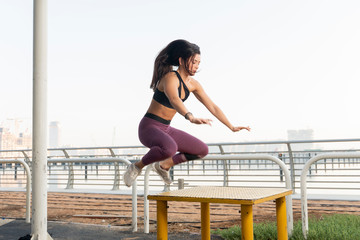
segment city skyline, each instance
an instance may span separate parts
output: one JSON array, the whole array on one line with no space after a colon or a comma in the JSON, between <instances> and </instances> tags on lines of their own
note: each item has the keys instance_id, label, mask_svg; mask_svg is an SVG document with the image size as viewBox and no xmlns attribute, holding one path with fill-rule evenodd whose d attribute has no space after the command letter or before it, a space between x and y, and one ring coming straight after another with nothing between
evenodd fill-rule
<instances>
[{"instance_id":1,"label":"city skyline","mask_svg":"<svg viewBox=\"0 0 360 240\"><path fill-rule=\"evenodd\" d=\"M238 150L247 152L258 151L287 151L287 147L286 144L253 144L257 142L266 143L277 142L294 142L311 141L306 143L302 143L292 144L292 150L298 151L317 150L322 150L330 148L339 150L344 149L358 149L358 141L353 141L360 138L352 139L314 139L314 129L287 129L287 137L282 139L268 140L247 141L248 145L242 147L240 146ZM32 141L32 131L28 121L21 119L12 118L4 121L0 120L0 150L20 150L31 149ZM48 149L65 148L78 148L87 147L93 148L112 147L141 146L141 144L135 145L123 145L115 144L116 135L113 131L112 144L104 145L74 145L66 143L62 145L62 129L60 121L51 121L48 125ZM229 142L206 142L209 143L231 143ZM235 144L244 142L238 141L240 142L230 142ZM329 140L335 140L335 142L327 142ZM3 157L8 153L2 153ZM103 151L100 148L99 151ZM325 142L320 142L324 140Z\"/></svg>"},{"instance_id":2,"label":"city skyline","mask_svg":"<svg viewBox=\"0 0 360 240\"><path fill-rule=\"evenodd\" d=\"M360 113L356 110L360 97L357 91L359 85L360 43L360 3L356 1L303 1L299 2L279 1L227 1L219 3L215 1L182 1L183 5L159 0L150 2L140 0L129 2L110 0L99 1L91 0L85 4L81 1L55 1L49 0L48 55L48 121L59 121L62 126L62 145L78 146L141 145L137 136L138 123L146 111L152 96L150 86L154 57L171 40L182 38L198 44L202 52L202 60L199 73L195 76L215 103L219 105L234 125L251 126L252 132L232 133L211 115L192 95L185 105L196 116L214 119L213 127L191 125L178 114L173 120L172 125L188 132L207 142L242 142L286 139L288 129L314 129L314 139L341 139L358 138ZM0 119L15 118L25 119L31 122L32 110L32 1L2 1L0 11L0 26L4 34L0 41L0 54L2 93L0 97Z\"/></svg>"},{"instance_id":3,"label":"city skyline","mask_svg":"<svg viewBox=\"0 0 360 240\"><path fill-rule=\"evenodd\" d=\"M11 135L11 139L20 138L26 136L31 139L32 134L32 130L29 121L25 121L24 119L11 118L1 121L0 119L0 132L5 132ZM48 125L48 148L74 147L78 147L72 145L66 144L62 144L61 133L62 132L61 123L58 121L50 121ZM287 139L279 139L277 140L289 141L314 140L313 136L314 132L312 129L292 129L287 131ZM108 146L115 146L116 137L116 127L113 130L112 143ZM31 148L31 140L29 145L27 142L25 145L19 144L20 148L15 146L13 149L20 149L23 145L26 148ZM11 150L11 148L3 148L0 141L0 150ZM100 147L98 146L87 146L90 147Z\"/></svg>"}]
</instances>

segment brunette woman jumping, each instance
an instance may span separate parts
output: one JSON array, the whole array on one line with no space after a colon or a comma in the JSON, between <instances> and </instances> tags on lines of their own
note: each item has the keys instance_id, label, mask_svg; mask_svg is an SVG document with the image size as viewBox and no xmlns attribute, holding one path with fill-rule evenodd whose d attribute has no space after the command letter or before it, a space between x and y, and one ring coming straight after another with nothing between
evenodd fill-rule
<instances>
[{"instance_id":1,"label":"brunette woman jumping","mask_svg":"<svg viewBox=\"0 0 360 240\"><path fill-rule=\"evenodd\" d=\"M193 78L199 67L200 61L200 49L197 45L184 40L175 40L167 45L159 54L155 60L153 76L150 87L155 91L150 105L145 115L140 122L138 132L141 143L150 149L142 158L141 160L129 165L124 175L124 182L129 188L145 166L151 164L153 168L159 175L165 183L170 184L171 180L169 173L169 169L173 166L184 162L202 158L208 154L208 147L204 142L185 132L170 126L170 122L176 113L181 114L187 120L194 124L207 124L211 125L212 120L204 118L197 117L190 112L183 103L189 96L191 91L196 97L215 117L232 131L237 132L244 129L250 131L250 127L233 126L222 111L208 96L198 81ZM173 67L178 67L174 71Z\"/></svg>"}]
</instances>

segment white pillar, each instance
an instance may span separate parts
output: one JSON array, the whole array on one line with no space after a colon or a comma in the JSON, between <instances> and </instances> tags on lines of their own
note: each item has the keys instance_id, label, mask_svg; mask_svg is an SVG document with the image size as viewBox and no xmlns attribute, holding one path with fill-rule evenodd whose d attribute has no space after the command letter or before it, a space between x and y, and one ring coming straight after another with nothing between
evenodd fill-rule
<instances>
[{"instance_id":1,"label":"white pillar","mask_svg":"<svg viewBox=\"0 0 360 240\"><path fill-rule=\"evenodd\" d=\"M31 231L32 239L39 240L51 239L47 232L47 0L34 0L33 52L33 134L32 173L32 220Z\"/></svg>"}]
</instances>

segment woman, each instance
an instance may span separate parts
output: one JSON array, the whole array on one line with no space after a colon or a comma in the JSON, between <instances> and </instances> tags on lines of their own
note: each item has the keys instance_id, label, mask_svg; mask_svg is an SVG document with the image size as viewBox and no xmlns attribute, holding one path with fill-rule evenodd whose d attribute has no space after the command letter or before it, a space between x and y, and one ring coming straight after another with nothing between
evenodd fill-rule
<instances>
[{"instance_id":1,"label":"woman","mask_svg":"<svg viewBox=\"0 0 360 240\"><path fill-rule=\"evenodd\" d=\"M153 76L150 87L154 90L153 98L147 112L139 124L139 138L142 144L150 148L149 152L139 161L130 165L124 175L124 182L129 188L141 172L143 167L150 164L167 185L171 183L169 169L173 166L188 161L202 158L208 154L208 146L200 140L184 132L170 126L170 122L177 112L183 116L189 121L194 124L212 124L210 119L195 117L185 106L183 102L188 98L191 91L196 97L212 114L232 131L237 132L244 129L250 131L250 127L233 126L229 121L220 108L211 101L198 81L193 78L199 67L200 61L200 50L198 46L185 40L175 40L167 45L159 54L155 60ZM173 72L173 66L179 67Z\"/></svg>"}]
</instances>

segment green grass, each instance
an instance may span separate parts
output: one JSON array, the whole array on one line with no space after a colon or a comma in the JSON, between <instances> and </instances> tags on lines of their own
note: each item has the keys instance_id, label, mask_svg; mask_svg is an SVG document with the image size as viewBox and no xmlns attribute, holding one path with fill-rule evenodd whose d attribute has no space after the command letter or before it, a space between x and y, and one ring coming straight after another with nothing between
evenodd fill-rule
<instances>
[{"instance_id":1,"label":"green grass","mask_svg":"<svg viewBox=\"0 0 360 240\"><path fill-rule=\"evenodd\" d=\"M347 215L335 214L321 217L320 219L309 219L309 230L307 240L360 240L360 216L354 215ZM254 224L254 240L277 240L277 231L275 222L268 222L266 223L262 223ZM213 231L213 234L219 235L226 240L237 240L241 239L241 229L239 226L235 226L228 229ZM293 233L289 240L304 240L302 230L301 221L294 222L294 228Z\"/></svg>"}]
</instances>

